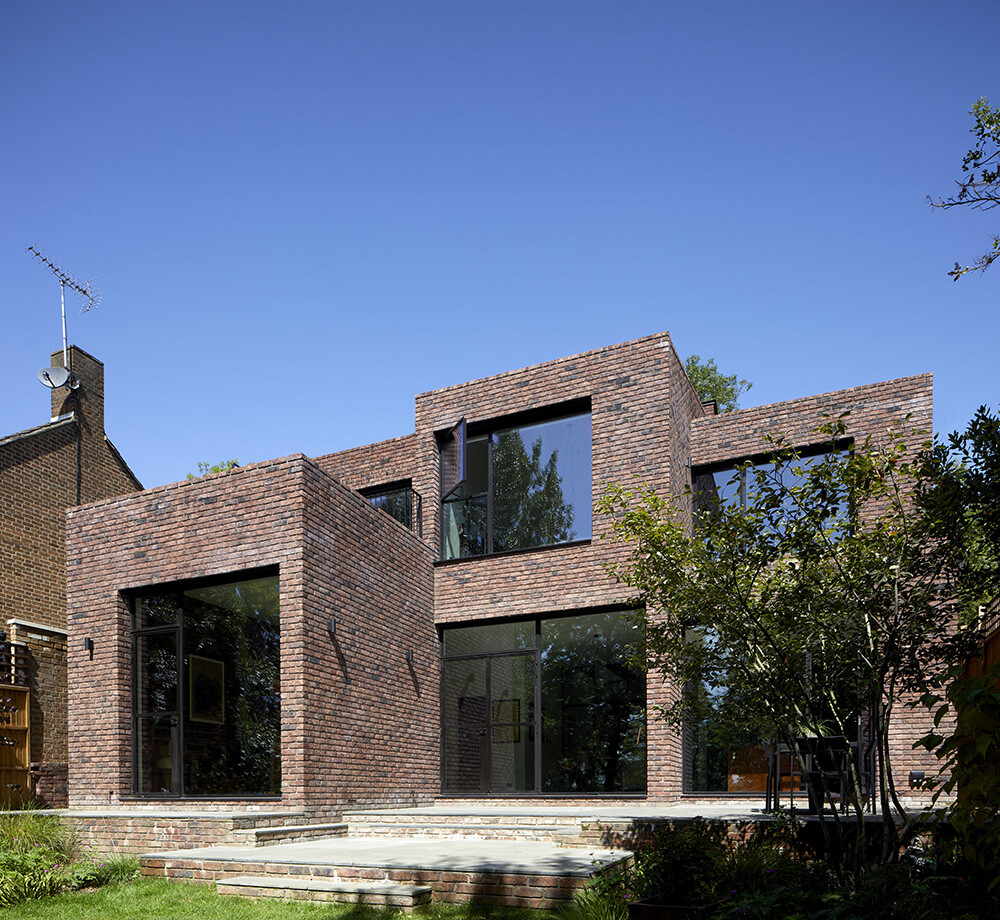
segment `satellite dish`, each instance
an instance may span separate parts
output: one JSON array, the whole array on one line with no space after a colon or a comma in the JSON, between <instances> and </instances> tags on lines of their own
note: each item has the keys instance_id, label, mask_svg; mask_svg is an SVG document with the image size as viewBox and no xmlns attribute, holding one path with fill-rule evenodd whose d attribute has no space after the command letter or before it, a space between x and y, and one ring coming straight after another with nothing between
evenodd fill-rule
<instances>
[{"instance_id":1,"label":"satellite dish","mask_svg":"<svg viewBox=\"0 0 1000 920\"><path fill-rule=\"evenodd\" d=\"M37 376L41 383L50 388L54 389L66 385L70 377L69 373L64 367L58 366L44 368L38 372Z\"/></svg>"}]
</instances>

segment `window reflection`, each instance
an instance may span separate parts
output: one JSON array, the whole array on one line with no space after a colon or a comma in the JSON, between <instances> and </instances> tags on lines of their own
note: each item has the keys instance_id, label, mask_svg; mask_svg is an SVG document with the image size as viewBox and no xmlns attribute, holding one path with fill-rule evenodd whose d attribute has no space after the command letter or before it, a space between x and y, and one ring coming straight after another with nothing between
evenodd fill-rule
<instances>
[{"instance_id":1,"label":"window reflection","mask_svg":"<svg viewBox=\"0 0 1000 920\"><path fill-rule=\"evenodd\" d=\"M403 484L362 490L361 494L370 501L373 505L391 516L408 528L413 530L413 515L412 510L414 493L409 483Z\"/></svg>"},{"instance_id":2,"label":"window reflection","mask_svg":"<svg viewBox=\"0 0 1000 920\"><path fill-rule=\"evenodd\" d=\"M590 539L592 511L591 441L590 413L546 422L503 429L466 440L465 479L442 504L443 558L450 559Z\"/></svg>"},{"instance_id":3,"label":"window reflection","mask_svg":"<svg viewBox=\"0 0 1000 920\"><path fill-rule=\"evenodd\" d=\"M165 588L143 593L133 599L133 635L134 667L136 793L196 796L280 793L280 698L278 578L274 576L184 590Z\"/></svg>"},{"instance_id":4,"label":"window reflection","mask_svg":"<svg viewBox=\"0 0 1000 920\"><path fill-rule=\"evenodd\" d=\"M754 462L747 461L736 463L721 469L695 470L692 477L693 506L700 528L710 527L712 517L725 510L742 511L753 505L764 483L776 488L785 495L782 505L771 513L777 532L783 530L783 523L799 514L797 503L797 488L805 482L812 471L829 461L840 458L844 452L837 450L801 456L787 462L776 463L770 460ZM837 510L829 523L848 523L850 506L849 496L845 493L838 498Z\"/></svg>"},{"instance_id":5,"label":"window reflection","mask_svg":"<svg viewBox=\"0 0 1000 920\"><path fill-rule=\"evenodd\" d=\"M442 691L444 747L443 782L445 792L479 792L613 793L645 791L646 778L645 687L640 631L623 610L604 613L447 628L443 633Z\"/></svg>"},{"instance_id":6,"label":"window reflection","mask_svg":"<svg viewBox=\"0 0 1000 920\"><path fill-rule=\"evenodd\" d=\"M638 663L641 649L637 630L629 619L616 612L542 620L541 704L542 708L542 786L544 792L577 793L639 792L645 790L646 746L645 728L646 674Z\"/></svg>"}]
</instances>

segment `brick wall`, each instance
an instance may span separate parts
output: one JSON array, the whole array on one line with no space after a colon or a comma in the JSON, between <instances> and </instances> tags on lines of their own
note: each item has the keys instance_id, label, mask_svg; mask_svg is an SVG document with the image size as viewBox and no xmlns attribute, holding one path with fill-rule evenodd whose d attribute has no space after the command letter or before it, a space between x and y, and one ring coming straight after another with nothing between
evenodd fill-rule
<instances>
[{"instance_id":1,"label":"brick wall","mask_svg":"<svg viewBox=\"0 0 1000 920\"><path fill-rule=\"evenodd\" d=\"M339 806L428 803L439 790L438 644L432 613L432 557L430 549L401 524L313 467L307 471L306 535L303 615L306 640L303 677L309 704L305 714L306 802L332 802ZM336 639L331 643L326 626L329 616L337 617Z\"/></svg>"},{"instance_id":2,"label":"brick wall","mask_svg":"<svg viewBox=\"0 0 1000 920\"><path fill-rule=\"evenodd\" d=\"M915 446L930 436L933 423L933 374L922 374L723 414L696 419L692 424L692 463L697 466L768 453L770 448L763 439L767 434L785 434L789 443L800 447L819 446L829 441L816 428L846 412L847 435L859 442L870 434L876 445L885 443L887 432L901 423L908 441ZM909 414L909 422L902 421Z\"/></svg>"},{"instance_id":3,"label":"brick wall","mask_svg":"<svg viewBox=\"0 0 1000 920\"><path fill-rule=\"evenodd\" d=\"M142 488L104 434L104 364L74 345L69 350L70 366L81 385L74 391L59 388L50 392L52 418L72 413L72 417L0 439L0 619L9 633L16 631L18 620L58 629L66 626L65 510L81 501L90 501ZM33 657L30 673L31 709L31 758L40 777L59 776L67 760L66 731L65 642L21 629L21 639L27 643ZM41 789L50 804L60 804L58 780ZM60 351L51 354L52 365L62 366L64 354Z\"/></svg>"},{"instance_id":4,"label":"brick wall","mask_svg":"<svg viewBox=\"0 0 1000 920\"><path fill-rule=\"evenodd\" d=\"M576 400L590 399L591 411L594 518L592 541L582 545L541 549L509 555L440 562L435 568L435 618L439 624L502 616L556 612L620 602L623 592L606 574L604 565L617 550L599 538L609 529L595 508L607 485L640 475L648 484L667 494L682 486L672 478L670 447L674 426L686 427L686 420L671 418L671 374L679 365L667 334L663 334L427 393L417 396L416 421L421 450L420 465L413 479L423 495L426 511L425 534L431 546L438 550L440 491L435 433L447 429L463 416L471 423Z\"/></svg>"},{"instance_id":5,"label":"brick wall","mask_svg":"<svg viewBox=\"0 0 1000 920\"><path fill-rule=\"evenodd\" d=\"M350 488L357 490L390 483L411 478L417 463L417 452L418 442L415 433L315 458L315 463L328 474Z\"/></svg>"},{"instance_id":6,"label":"brick wall","mask_svg":"<svg viewBox=\"0 0 1000 920\"><path fill-rule=\"evenodd\" d=\"M408 530L335 481L307 458L297 455L73 509L69 515L69 602L71 636L94 639L93 660L75 640L70 645L70 802L74 808L127 801L131 794L130 647L128 614L120 592L153 585L272 566L279 567L281 616L282 808L297 808L428 800L437 785L436 645L430 611L430 551ZM336 641L328 637L328 617L337 617ZM405 649L415 648L412 668L405 660Z\"/></svg>"}]
</instances>

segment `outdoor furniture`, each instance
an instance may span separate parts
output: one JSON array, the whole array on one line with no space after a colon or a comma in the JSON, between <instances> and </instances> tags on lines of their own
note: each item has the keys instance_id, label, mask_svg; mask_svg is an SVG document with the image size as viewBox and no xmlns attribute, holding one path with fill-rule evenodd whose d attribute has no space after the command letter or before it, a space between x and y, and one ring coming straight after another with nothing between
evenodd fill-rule
<instances>
[{"instance_id":1,"label":"outdoor furniture","mask_svg":"<svg viewBox=\"0 0 1000 920\"><path fill-rule=\"evenodd\" d=\"M860 782L865 808L873 811L875 806L874 767L872 752L866 750L862 757L859 744L842 736L813 736L796 738L791 745L779 743L769 746L769 759L765 806L765 811L772 811L780 806L783 792L787 791L789 804L794 807L796 794L805 784L808 797L807 813L816 814L827 808L846 810L850 799L851 766L852 762Z\"/></svg>"}]
</instances>

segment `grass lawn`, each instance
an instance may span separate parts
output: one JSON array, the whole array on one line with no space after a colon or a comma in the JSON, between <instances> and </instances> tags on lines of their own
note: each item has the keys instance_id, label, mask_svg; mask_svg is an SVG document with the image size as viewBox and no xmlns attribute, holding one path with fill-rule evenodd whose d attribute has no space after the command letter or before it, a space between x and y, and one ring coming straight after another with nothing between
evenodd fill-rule
<instances>
[{"instance_id":1,"label":"grass lawn","mask_svg":"<svg viewBox=\"0 0 1000 920\"><path fill-rule=\"evenodd\" d=\"M67 893L22 903L7 909L7 916L21 920L175 920L315 920L322 918L339 918L343 920L381 920L401 914L358 906L288 902L272 899L253 900L217 895L214 886L156 879L141 879L131 883L109 885L97 890ZM554 920L554 913L511 908L495 908L458 905L422 909L417 916L431 920L475 920L480 917L495 920Z\"/></svg>"}]
</instances>

